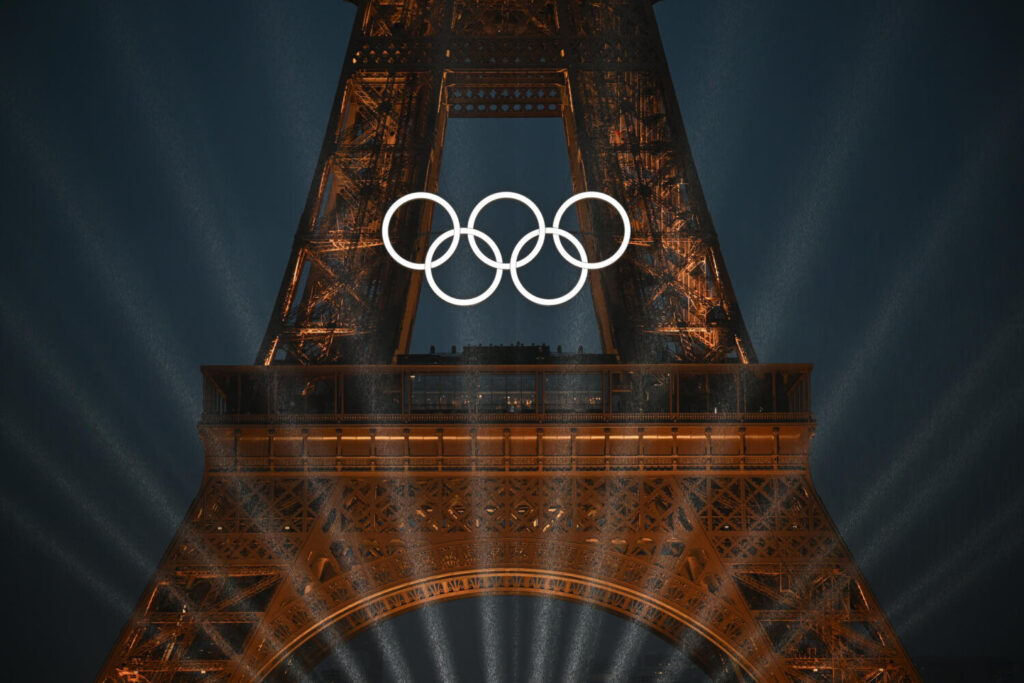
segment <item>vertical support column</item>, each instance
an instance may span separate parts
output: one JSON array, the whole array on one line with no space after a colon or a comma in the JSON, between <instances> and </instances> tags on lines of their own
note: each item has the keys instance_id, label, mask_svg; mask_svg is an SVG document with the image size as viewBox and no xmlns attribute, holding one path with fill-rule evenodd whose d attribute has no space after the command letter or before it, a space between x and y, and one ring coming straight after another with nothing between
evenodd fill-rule
<instances>
[{"instance_id":1,"label":"vertical support column","mask_svg":"<svg viewBox=\"0 0 1024 683\"><path fill-rule=\"evenodd\" d=\"M626 363L670 360L717 361L736 359L751 363L754 359L697 178L650 3L618 0L597 4L565 1L567 32L577 39L577 66L569 69L568 79L572 106L571 145L579 149L577 188L608 192L625 206L631 218L635 239L621 261L600 273L601 287L612 329L612 343ZM616 249L621 231L611 213L596 207L581 208L581 222L588 248L608 255Z\"/></svg>"},{"instance_id":2,"label":"vertical support column","mask_svg":"<svg viewBox=\"0 0 1024 683\"><path fill-rule=\"evenodd\" d=\"M440 105L444 70L438 47L417 64L415 50L392 49L387 59L366 60L366 46L386 34L420 32L425 24L404 26L409 17L393 16L378 3L361 2L328 132L272 317L256 363L290 362L294 363L387 362L407 348L419 290L419 279L393 261L380 246L380 222L391 202L410 192L436 190L445 120ZM392 226L392 241L407 258L420 259L425 252L431 209L424 204L402 211ZM443 17L433 15L426 24L434 32L444 25ZM447 3L422 3L429 13Z\"/></svg>"}]
</instances>

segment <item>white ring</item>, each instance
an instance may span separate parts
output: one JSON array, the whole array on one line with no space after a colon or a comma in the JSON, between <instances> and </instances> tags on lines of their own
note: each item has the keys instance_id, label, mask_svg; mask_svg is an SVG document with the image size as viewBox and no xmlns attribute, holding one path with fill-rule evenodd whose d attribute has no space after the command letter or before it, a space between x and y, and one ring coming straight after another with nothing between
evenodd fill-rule
<instances>
[{"instance_id":1,"label":"white ring","mask_svg":"<svg viewBox=\"0 0 1024 683\"><path fill-rule=\"evenodd\" d=\"M612 205L621 217L623 226L623 237L619 248L612 256L602 261L590 264L585 261L578 261L568 254L561 242L561 238L557 233L553 233L555 244L561 256L573 266L590 270L601 269L617 261L623 254L628 246L631 232L629 217L623 206L615 199L603 193L592 191L577 194L565 201L557 211L553 224L555 228L559 229L564 212L577 202L584 199L599 199Z\"/></svg>"},{"instance_id":2,"label":"white ring","mask_svg":"<svg viewBox=\"0 0 1024 683\"><path fill-rule=\"evenodd\" d=\"M552 306L559 305L575 297L586 283L588 268L581 268L580 277L575 286L568 292L560 297L550 298L538 297L528 290L520 281L517 269L521 264L517 261L517 257L524 244L534 233L541 232L538 242L542 242L545 231L556 235L560 233L572 242L584 263L586 263L586 255L583 245L570 233L560 228L542 228L528 233L519 241L514 249L510 258L510 273L517 290L526 298L536 304L544 306Z\"/></svg>"},{"instance_id":3,"label":"white ring","mask_svg":"<svg viewBox=\"0 0 1024 683\"><path fill-rule=\"evenodd\" d=\"M503 199L514 200L526 205L533 213L537 221L537 226L541 231L541 236L535 248L522 262L517 264L521 266L530 263L539 253L543 247L544 237L545 220L541 211L532 200L519 193L511 192L499 192L488 196L476 205L470 215L467 227L473 229L479 215L486 206L495 201ZM507 270L511 269L511 263L505 263L488 259L479 249L475 241L475 236L469 233L469 242L474 254L489 267Z\"/></svg>"},{"instance_id":4,"label":"white ring","mask_svg":"<svg viewBox=\"0 0 1024 683\"><path fill-rule=\"evenodd\" d=\"M428 284L434 293L440 298L450 304L463 307L476 305L490 297L500 284L503 274L503 269L495 269L495 276L490 286L482 293L474 297L463 299L450 296L439 287L434 279L433 269L438 264L432 261L433 254L444 241L450 239L457 240L457 232L451 230L442 234L428 249L423 266ZM465 228L461 231L484 240L493 252L497 261L501 262L501 253L496 243L487 234L473 228Z\"/></svg>"},{"instance_id":5,"label":"white ring","mask_svg":"<svg viewBox=\"0 0 1024 683\"><path fill-rule=\"evenodd\" d=\"M425 264L418 264L401 257L394 248L391 242L389 233L391 220L399 208L408 202L420 199L431 200L442 206L451 218L453 229L444 233L446 235L454 231L454 239L452 245L439 261L431 265L436 267L444 263L452 257L458 245L459 237L462 231L457 213L449 203L439 196L428 192L413 192L402 197L391 205L385 215L382 225L382 237L384 246L393 259L402 266L408 269L421 271L425 270Z\"/></svg>"}]
</instances>

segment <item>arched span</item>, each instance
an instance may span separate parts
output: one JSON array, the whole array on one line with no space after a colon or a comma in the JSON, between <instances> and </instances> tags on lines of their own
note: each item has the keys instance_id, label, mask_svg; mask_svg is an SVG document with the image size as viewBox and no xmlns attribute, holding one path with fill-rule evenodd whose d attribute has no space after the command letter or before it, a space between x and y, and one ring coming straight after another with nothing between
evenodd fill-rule
<instances>
[{"instance_id":1,"label":"arched span","mask_svg":"<svg viewBox=\"0 0 1024 683\"><path fill-rule=\"evenodd\" d=\"M640 624L674 645L681 645L689 632L700 636L698 649L713 650L722 655L715 663L714 657L694 658L700 665L721 670L721 664L727 661L734 672L742 672L732 680L766 680L764 670L748 647L737 646L737 639L718 632L709 626L707 616L685 613L668 602L645 594L632 588L592 577L558 571L517 569L477 569L444 573L392 586L348 602L297 634L268 660L258 672L255 680L292 680L282 670L292 656L319 635L333 629L347 640L380 622L433 603L486 595L519 595L555 598L597 607Z\"/></svg>"}]
</instances>

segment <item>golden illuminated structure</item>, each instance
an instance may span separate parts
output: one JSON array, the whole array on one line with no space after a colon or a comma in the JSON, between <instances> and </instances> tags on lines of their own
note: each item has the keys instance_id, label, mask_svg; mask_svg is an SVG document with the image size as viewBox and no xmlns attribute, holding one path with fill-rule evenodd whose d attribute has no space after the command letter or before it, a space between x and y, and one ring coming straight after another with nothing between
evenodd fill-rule
<instances>
[{"instance_id":1,"label":"golden illuminated structure","mask_svg":"<svg viewBox=\"0 0 1024 683\"><path fill-rule=\"evenodd\" d=\"M650 0L363 0L357 17L317 172L268 332L255 366L205 368L204 413L199 427L207 461L201 490L98 678L105 682L299 680L345 638L426 603L484 594L539 595L592 604L637 622L688 651L702 667L733 681L918 681L917 674L813 489L807 461L813 432L808 365L758 365L727 276L684 133ZM410 356L408 350L421 281L391 260L381 245L380 224L388 205L409 192L436 189L446 121L451 116L559 117L564 121L574 189L607 192L627 207L635 233L623 260L590 276L603 353L593 355L550 353L545 347L467 348L462 354ZM399 252L423 260L431 216L425 204L402 209L393 228ZM620 230L598 203L584 202L578 218L590 254L614 252Z\"/></svg>"}]
</instances>

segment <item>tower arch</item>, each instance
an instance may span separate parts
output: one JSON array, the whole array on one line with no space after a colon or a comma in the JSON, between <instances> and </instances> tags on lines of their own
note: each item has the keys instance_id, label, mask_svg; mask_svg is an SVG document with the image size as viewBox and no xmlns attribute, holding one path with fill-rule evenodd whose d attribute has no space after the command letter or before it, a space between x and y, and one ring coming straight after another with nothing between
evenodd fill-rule
<instances>
[{"instance_id":1,"label":"tower arch","mask_svg":"<svg viewBox=\"0 0 1024 683\"><path fill-rule=\"evenodd\" d=\"M531 572L514 570L482 570L429 577L417 582L418 586L400 586L376 595L367 603L344 605L286 647L279 649L274 660L268 663L256 679L274 683L303 680L304 674L312 669L342 641L359 637L383 622L428 606L477 597L498 595L552 599L583 606L592 606L615 616L638 624L673 647L677 648L709 675L725 681L754 681L756 671L765 669L737 651L732 642L699 622L699 615L686 615L631 588L597 581L589 577L553 572ZM356 610L375 615L354 627L349 617ZM431 589L444 585L445 591Z\"/></svg>"}]
</instances>

